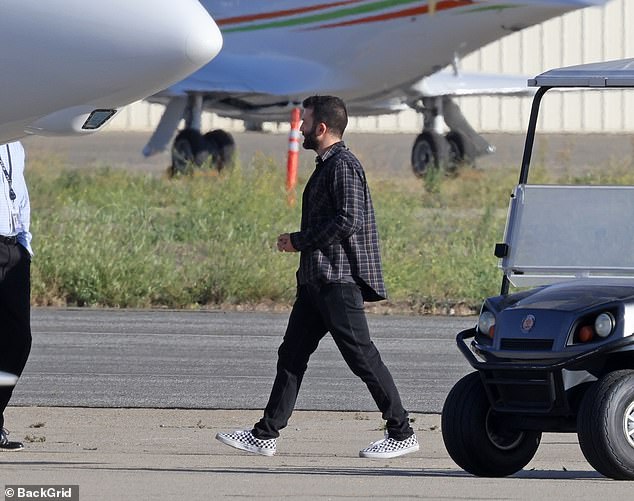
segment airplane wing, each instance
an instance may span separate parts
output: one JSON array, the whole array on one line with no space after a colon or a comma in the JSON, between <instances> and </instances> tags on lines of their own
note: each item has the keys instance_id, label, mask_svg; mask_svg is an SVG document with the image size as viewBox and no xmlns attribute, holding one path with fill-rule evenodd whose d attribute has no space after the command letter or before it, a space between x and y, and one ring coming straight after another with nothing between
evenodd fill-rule
<instances>
[{"instance_id":1,"label":"airplane wing","mask_svg":"<svg viewBox=\"0 0 634 501\"><path fill-rule=\"evenodd\" d=\"M353 79L332 72L330 68L311 61L294 58L271 57L267 58L246 56L218 62L214 67L217 71L209 76L199 72L150 99L158 102L157 96L185 96L192 93L201 93L218 98L222 96L238 99L242 98L260 96L259 100L263 102L300 101L310 92L314 91L317 82L322 81L324 86L333 85L333 80L337 80L339 87L347 79L351 85ZM480 73L476 72L455 72L448 69L433 74L418 81L407 90L403 87L399 91L404 101L408 100L408 94L412 93L420 97L443 96L455 97L504 95L511 96L531 96L535 91L527 86L529 76ZM234 77L243 67L250 67L251 71L240 79ZM393 112L404 109L394 103L387 108L388 113L393 105ZM383 105L378 109L385 109Z\"/></svg>"},{"instance_id":2,"label":"airplane wing","mask_svg":"<svg viewBox=\"0 0 634 501\"><path fill-rule=\"evenodd\" d=\"M493 96L497 95L512 96L530 96L534 94L534 89L528 87L528 76L523 76L479 73L475 72L454 72L450 70L444 70L421 80L412 87L412 91L424 97L448 96L453 97L476 96Z\"/></svg>"},{"instance_id":3,"label":"airplane wing","mask_svg":"<svg viewBox=\"0 0 634 501\"><path fill-rule=\"evenodd\" d=\"M204 107L224 117L258 121L284 122L288 120L289 110L300 103L307 94L314 92L317 82L322 82L320 88L353 86L352 77L332 72L332 68L304 59L295 58L246 56L226 58L219 56L212 73L204 69L185 80L148 99L152 102L167 104L175 98L180 98L180 109L187 104L186 97L192 94L202 95ZM373 95L347 98L348 111L351 116L369 116L396 113L416 107L414 103L423 98L477 96L532 96L535 91L527 86L528 76L458 72L447 69L424 78L412 84L394 88L380 96ZM244 67L251 69L239 79L234 77ZM183 116L179 111L177 121Z\"/></svg>"},{"instance_id":4,"label":"airplane wing","mask_svg":"<svg viewBox=\"0 0 634 501\"><path fill-rule=\"evenodd\" d=\"M316 85L325 85L334 78L341 80L345 78L334 75L332 69L315 61L290 55L277 54L268 56L256 54L254 55L232 55L228 57L219 57L210 71L203 69L168 89L167 93L174 95L182 95L199 92L221 95L270 95L275 102L282 96L289 100L296 99L315 89Z\"/></svg>"}]
</instances>

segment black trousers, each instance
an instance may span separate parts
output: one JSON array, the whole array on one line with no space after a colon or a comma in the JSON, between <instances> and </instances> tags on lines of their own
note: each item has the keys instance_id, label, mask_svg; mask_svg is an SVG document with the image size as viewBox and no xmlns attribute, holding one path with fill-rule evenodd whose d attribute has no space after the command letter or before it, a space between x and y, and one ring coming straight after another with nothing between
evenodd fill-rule
<instances>
[{"instance_id":1,"label":"black trousers","mask_svg":"<svg viewBox=\"0 0 634 501\"><path fill-rule=\"evenodd\" d=\"M310 355L315 351L321 339L329 332L352 372L363 380L387 423L388 435L397 440L403 440L413 434L406 411L403 407L397 388L389 371L381 359L379 352L370 338L361 292L357 284L344 284L307 285L299 287L297 297L292 310L286 332L278 352L277 373L263 417L254 427L253 435L261 439L277 438L280 430L286 426L293 411Z\"/></svg>"},{"instance_id":2,"label":"black trousers","mask_svg":"<svg viewBox=\"0 0 634 501\"><path fill-rule=\"evenodd\" d=\"M0 241L0 370L20 376L26 364L31 349L30 308L30 256L27 250L19 244L8 244ZM0 386L0 429L4 424L4 412L13 393L14 386Z\"/></svg>"}]
</instances>

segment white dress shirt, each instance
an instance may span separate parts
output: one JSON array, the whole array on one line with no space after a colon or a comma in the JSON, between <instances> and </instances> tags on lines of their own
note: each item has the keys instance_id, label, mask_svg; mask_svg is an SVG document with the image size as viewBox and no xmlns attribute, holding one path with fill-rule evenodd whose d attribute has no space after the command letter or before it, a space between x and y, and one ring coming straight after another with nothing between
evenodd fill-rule
<instances>
[{"instance_id":1,"label":"white dress shirt","mask_svg":"<svg viewBox=\"0 0 634 501\"><path fill-rule=\"evenodd\" d=\"M0 158L7 173L0 167L0 235L7 236L17 236L18 242L32 254L30 226L30 204L28 192L24 177L25 153L22 143L16 142L0 145ZM10 194L11 188L15 194L15 200L11 200ZM7 174L10 178L10 183L7 178Z\"/></svg>"}]
</instances>

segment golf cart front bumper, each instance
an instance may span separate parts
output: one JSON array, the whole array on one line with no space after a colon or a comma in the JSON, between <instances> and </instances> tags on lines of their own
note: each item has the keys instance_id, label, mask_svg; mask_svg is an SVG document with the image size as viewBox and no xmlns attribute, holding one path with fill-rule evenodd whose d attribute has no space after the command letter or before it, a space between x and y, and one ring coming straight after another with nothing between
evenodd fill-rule
<instances>
[{"instance_id":1,"label":"golf cart front bumper","mask_svg":"<svg viewBox=\"0 0 634 501\"><path fill-rule=\"evenodd\" d=\"M530 416L545 416L571 418L575 416L582 389L598 378L586 369L599 366L606 356L627 346L634 344L632 337L622 338L564 358L541 360L521 360L496 356L485 347L475 342L476 329L472 328L459 333L456 339L459 349L473 368L479 371L493 411ZM466 342L472 338L471 344Z\"/></svg>"}]
</instances>

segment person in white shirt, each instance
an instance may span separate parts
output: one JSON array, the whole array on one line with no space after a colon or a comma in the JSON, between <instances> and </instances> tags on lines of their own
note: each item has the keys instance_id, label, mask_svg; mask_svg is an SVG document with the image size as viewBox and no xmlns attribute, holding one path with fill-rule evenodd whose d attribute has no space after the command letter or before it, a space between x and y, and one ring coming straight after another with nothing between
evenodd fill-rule
<instances>
[{"instance_id":1,"label":"person in white shirt","mask_svg":"<svg viewBox=\"0 0 634 501\"><path fill-rule=\"evenodd\" d=\"M0 372L20 376L26 364L31 349L30 304L30 264L32 255L30 225L30 205L28 192L24 176L25 152L21 142L0 145ZM15 385L0 386L0 451L18 450L23 448L23 443L8 440L8 433L4 428L4 412L12 396Z\"/></svg>"}]
</instances>

